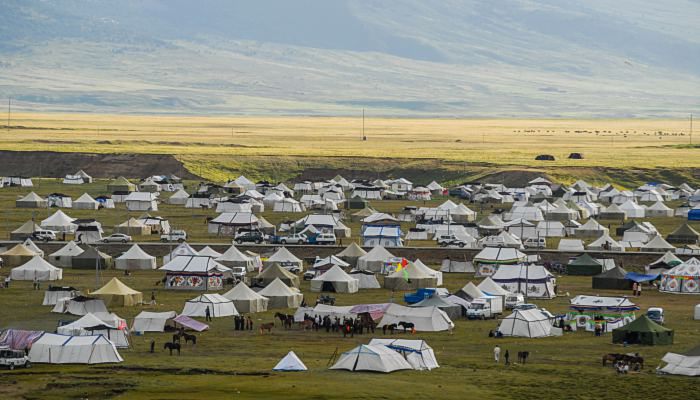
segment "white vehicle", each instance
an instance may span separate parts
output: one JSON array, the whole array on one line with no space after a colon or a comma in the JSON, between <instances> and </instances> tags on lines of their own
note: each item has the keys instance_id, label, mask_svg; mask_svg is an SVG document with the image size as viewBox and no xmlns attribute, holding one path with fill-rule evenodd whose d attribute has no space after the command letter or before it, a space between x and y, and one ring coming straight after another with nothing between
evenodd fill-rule
<instances>
[{"instance_id":1,"label":"white vehicle","mask_svg":"<svg viewBox=\"0 0 700 400\"><path fill-rule=\"evenodd\" d=\"M245 278L247 271L245 267L231 267L232 273L233 278L243 281Z\"/></svg>"},{"instance_id":2,"label":"white vehicle","mask_svg":"<svg viewBox=\"0 0 700 400\"><path fill-rule=\"evenodd\" d=\"M29 368L30 366L29 358L24 351L18 350L13 350L3 345L0 349L0 367L6 367L13 371L17 367L22 367Z\"/></svg>"},{"instance_id":3,"label":"white vehicle","mask_svg":"<svg viewBox=\"0 0 700 400\"><path fill-rule=\"evenodd\" d=\"M526 248L539 248L541 249L546 248L546 239L543 237L531 237L523 241L523 246Z\"/></svg>"},{"instance_id":4,"label":"white vehicle","mask_svg":"<svg viewBox=\"0 0 700 400\"><path fill-rule=\"evenodd\" d=\"M659 307L649 307L646 314L648 318L657 323L663 325L665 321L664 316L664 309Z\"/></svg>"},{"instance_id":5,"label":"white vehicle","mask_svg":"<svg viewBox=\"0 0 700 400\"><path fill-rule=\"evenodd\" d=\"M165 234L161 235L161 241L164 242L169 242L176 241L181 243L187 240L187 233L183 230L172 230L169 234Z\"/></svg>"},{"instance_id":6,"label":"white vehicle","mask_svg":"<svg viewBox=\"0 0 700 400\"><path fill-rule=\"evenodd\" d=\"M126 243L132 241L132 237L128 235L119 233L115 233L111 235L103 238L102 241L105 243L115 242L118 243Z\"/></svg>"},{"instance_id":7,"label":"white vehicle","mask_svg":"<svg viewBox=\"0 0 700 400\"><path fill-rule=\"evenodd\" d=\"M290 235L281 237L280 239L280 243L283 244L298 244L300 245L305 243L308 241L307 237L303 234L299 233L295 233Z\"/></svg>"},{"instance_id":8,"label":"white vehicle","mask_svg":"<svg viewBox=\"0 0 700 400\"><path fill-rule=\"evenodd\" d=\"M519 305L524 303L524 298L523 294L519 293L513 293L515 294L510 294L506 296L505 301L505 308L508 309L512 309L518 306Z\"/></svg>"},{"instance_id":9,"label":"white vehicle","mask_svg":"<svg viewBox=\"0 0 700 400\"><path fill-rule=\"evenodd\" d=\"M457 246L461 248L465 247L467 245L466 241L462 240L451 234L446 234L438 237L437 240L438 245L442 247L453 246Z\"/></svg>"},{"instance_id":10,"label":"white vehicle","mask_svg":"<svg viewBox=\"0 0 700 400\"><path fill-rule=\"evenodd\" d=\"M500 297L494 297L485 297L474 299L467 310L467 315L468 319L494 319L503 312L502 302Z\"/></svg>"},{"instance_id":11,"label":"white vehicle","mask_svg":"<svg viewBox=\"0 0 700 400\"><path fill-rule=\"evenodd\" d=\"M32 237L33 235L33 238L40 241L44 241L46 242L56 240L56 232L49 230L39 230L34 232L33 231Z\"/></svg>"},{"instance_id":12,"label":"white vehicle","mask_svg":"<svg viewBox=\"0 0 700 400\"><path fill-rule=\"evenodd\" d=\"M336 244L336 239L337 241L335 234L331 233L320 233L320 234L316 236L314 240L312 242L313 244L324 245L332 245Z\"/></svg>"}]
</instances>

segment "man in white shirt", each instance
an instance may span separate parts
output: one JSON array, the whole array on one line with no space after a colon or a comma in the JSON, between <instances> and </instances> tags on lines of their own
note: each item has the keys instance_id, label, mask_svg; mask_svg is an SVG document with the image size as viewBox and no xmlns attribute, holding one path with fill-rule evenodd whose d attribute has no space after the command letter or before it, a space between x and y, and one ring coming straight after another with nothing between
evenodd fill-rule
<instances>
[{"instance_id":1,"label":"man in white shirt","mask_svg":"<svg viewBox=\"0 0 700 400\"><path fill-rule=\"evenodd\" d=\"M499 363L500 356L501 350L499 346L497 344L493 350L494 358L496 363Z\"/></svg>"}]
</instances>

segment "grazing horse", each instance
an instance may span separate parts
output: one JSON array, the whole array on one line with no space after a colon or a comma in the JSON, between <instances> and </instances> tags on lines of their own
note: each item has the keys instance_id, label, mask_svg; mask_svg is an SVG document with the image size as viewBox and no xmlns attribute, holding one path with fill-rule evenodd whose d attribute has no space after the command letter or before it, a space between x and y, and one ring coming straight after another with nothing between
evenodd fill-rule
<instances>
[{"instance_id":1,"label":"grazing horse","mask_svg":"<svg viewBox=\"0 0 700 400\"><path fill-rule=\"evenodd\" d=\"M399 326L403 327L403 332L406 333L408 329L409 329L413 330L415 327L414 323L402 321L398 323L398 327Z\"/></svg>"},{"instance_id":2,"label":"grazing horse","mask_svg":"<svg viewBox=\"0 0 700 400\"><path fill-rule=\"evenodd\" d=\"M275 312L275 318L278 318L281 322L284 328L287 329L291 329L294 318L293 315L288 315L277 312L276 314Z\"/></svg>"},{"instance_id":3,"label":"grazing horse","mask_svg":"<svg viewBox=\"0 0 700 400\"><path fill-rule=\"evenodd\" d=\"M271 333L271 331L274 326L274 322L269 323L261 324L259 327L260 334L263 335L265 330L267 330L270 335Z\"/></svg>"},{"instance_id":4,"label":"grazing horse","mask_svg":"<svg viewBox=\"0 0 700 400\"><path fill-rule=\"evenodd\" d=\"M617 362L621 360L623 355L618 353L607 353L609 354L605 354L602 358L602 366L606 366L608 361L609 362L614 365Z\"/></svg>"},{"instance_id":5,"label":"grazing horse","mask_svg":"<svg viewBox=\"0 0 700 400\"><path fill-rule=\"evenodd\" d=\"M395 329L396 331L397 327L397 324L391 324L387 325L384 325L382 328L383 334L386 335L387 328L389 330L391 335L393 335Z\"/></svg>"},{"instance_id":6,"label":"grazing horse","mask_svg":"<svg viewBox=\"0 0 700 400\"><path fill-rule=\"evenodd\" d=\"M197 337L194 335L187 334L183 333L182 336L183 338L184 336L185 342L186 344L190 342L191 341L193 345L196 345L197 343Z\"/></svg>"},{"instance_id":7,"label":"grazing horse","mask_svg":"<svg viewBox=\"0 0 700 400\"><path fill-rule=\"evenodd\" d=\"M168 349L170 353L171 357L172 355L173 350L176 350L179 356L180 354L181 347L179 343L173 342L166 342L164 345L163 350Z\"/></svg>"},{"instance_id":8,"label":"grazing horse","mask_svg":"<svg viewBox=\"0 0 700 400\"><path fill-rule=\"evenodd\" d=\"M316 324L313 320L309 319L305 319L305 320L298 323L302 329L303 330L313 330Z\"/></svg>"}]
</instances>

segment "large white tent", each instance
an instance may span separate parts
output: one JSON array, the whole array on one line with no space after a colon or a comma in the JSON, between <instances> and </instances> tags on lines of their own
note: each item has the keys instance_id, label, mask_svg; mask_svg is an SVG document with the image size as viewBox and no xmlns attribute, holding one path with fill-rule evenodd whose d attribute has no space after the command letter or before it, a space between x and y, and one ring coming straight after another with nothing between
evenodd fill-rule
<instances>
[{"instance_id":1,"label":"large white tent","mask_svg":"<svg viewBox=\"0 0 700 400\"><path fill-rule=\"evenodd\" d=\"M73 223L74 219L65 214L62 210L57 210L56 212L46 219L42 220L40 226L44 229L51 230L59 232L68 233L73 233L77 228L77 224Z\"/></svg>"},{"instance_id":2,"label":"large white tent","mask_svg":"<svg viewBox=\"0 0 700 400\"><path fill-rule=\"evenodd\" d=\"M198 296L193 299L187 301L181 314L190 317L205 317L207 307L209 310L211 318L233 316L239 314L234 305L233 301L216 293L204 294Z\"/></svg>"},{"instance_id":3,"label":"large white tent","mask_svg":"<svg viewBox=\"0 0 700 400\"><path fill-rule=\"evenodd\" d=\"M553 275L542 265L528 265L521 264L515 265L501 266L490 279L505 290L511 293L521 293L531 298L550 299L556 296L554 289L556 281Z\"/></svg>"},{"instance_id":4,"label":"large white tent","mask_svg":"<svg viewBox=\"0 0 700 400\"><path fill-rule=\"evenodd\" d=\"M312 279L310 283L310 290L313 292L324 292L347 293L356 293L359 289L359 284L358 280L350 276L337 265L335 265L324 273Z\"/></svg>"},{"instance_id":5,"label":"large white tent","mask_svg":"<svg viewBox=\"0 0 700 400\"><path fill-rule=\"evenodd\" d=\"M87 336L102 335L111 341L116 347L121 348L129 347L129 338L127 329L120 329L116 326L99 318L94 314L88 313L77 320L65 325L59 326L56 331L59 334L77 336Z\"/></svg>"},{"instance_id":6,"label":"large white tent","mask_svg":"<svg viewBox=\"0 0 700 400\"><path fill-rule=\"evenodd\" d=\"M99 207L99 203L92 197L89 194L85 193L77 199L72 202L72 208L78 210L78 209L83 210L97 210Z\"/></svg>"},{"instance_id":7,"label":"large white tent","mask_svg":"<svg viewBox=\"0 0 700 400\"><path fill-rule=\"evenodd\" d=\"M391 304L384 313L383 317L377 327L382 327L386 325L397 324L402 321L414 323L416 330L420 332L431 332L448 330L454 327L454 324L445 312L434 306L430 307L408 307L397 304Z\"/></svg>"},{"instance_id":8,"label":"large white tent","mask_svg":"<svg viewBox=\"0 0 700 400\"><path fill-rule=\"evenodd\" d=\"M53 281L62 279L62 274L63 270L52 265L41 257L36 255L28 262L18 267L12 269L10 275L12 280L27 280L31 281L35 280L42 281Z\"/></svg>"},{"instance_id":9,"label":"large white tent","mask_svg":"<svg viewBox=\"0 0 700 400\"><path fill-rule=\"evenodd\" d=\"M180 243L174 250L168 254L163 257L163 263L166 264L179 256L195 256L199 253L191 247L187 242Z\"/></svg>"},{"instance_id":10,"label":"large white tent","mask_svg":"<svg viewBox=\"0 0 700 400\"><path fill-rule=\"evenodd\" d=\"M165 312L155 312L143 311L134 318L134 322L132 326L132 331L137 332L164 332L166 321L174 318L178 315L173 311Z\"/></svg>"},{"instance_id":11,"label":"large white tent","mask_svg":"<svg viewBox=\"0 0 700 400\"><path fill-rule=\"evenodd\" d=\"M267 311L269 299L255 292L247 286L244 282L240 282L233 288L224 294L222 296L233 301L236 308L240 313L254 313Z\"/></svg>"},{"instance_id":12,"label":"large white tent","mask_svg":"<svg viewBox=\"0 0 700 400\"><path fill-rule=\"evenodd\" d=\"M268 307L269 309L282 308L294 308L299 307L303 299L303 294L299 292L296 288L291 288L284 284L279 278L275 278L270 284L258 292L258 294L269 299Z\"/></svg>"},{"instance_id":13,"label":"large white tent","mask_svg":"<svg viewBox=\"0 0 700 400\"><path fill-rule=\"evenodd\" d=\"M395 257L382 246L375 246L366 254L358 258L357 264L357 268L361 270L370 270L368 271L383 273L387 262Z\"/></svg>"},{"instance_id":14,"label":"large white tent","mask_svg":"<svg viewBox=\"0 0 700 400\"><path fill-rule=\"evenodd\" d=\"M49 333L45 333L33 343L29 354L29 358L32 363L71 364L88 364L115 363L123 361L114 344L103 335L87 336L69 336Z\"/></svg>"},{"instance_id":15,"label":"large white tent","mask_svg":"<svg viewBox=\"0 0 700 400\"><path fill-rule=\"evenodd\" d=\"M330 369L342 369L352 371L370 371L387 373L399 370L413 369L411 365L399 353L381 345L362 345L342 354L337 361Z\"/></svg>"},{"instance_id":16,"label":"large white tent","mask_svg":"<svg viewBox=\"0 0 700 400\"><path fill-rule=\"evenodd\" d=\"M52 312L61 313L66 313L80 316L85 315L88 313L107 313L108 311L106 306L103 300L99 299L82 296L76 296L78 297L60 299L56 301L56 304L52 310Z\"/></svg>"},{"instance_id":17,"label":"large white tent","mask_svg":"<svg viewBox=\"0 0 700 400\"><path fill-rule=\"evenodd\" d=\"M115 268L122 270L147 270L156 268L156 257L150 255L141 249L138 244L134 244L131 248L115 259Z\"/></svg>"},{"instance_id":18,"label":"large white tent","mask_svg":"<svg viewBox=\"0 0 700 400\"><path fill-rule=\"evenodd\" d=\"M528 310L514 310L513 313L503 319L498 327L498 331L504 336L510 336L532 338L544 337L552 335L552 325L548 317L542 313L539 309L530 309Z\"/></svg>"},{"instance_id":19,"label":"large white tent","mask_svg":"<svg viewBox=\"0 0 700 400\"><path fill-rule=\"evenodd\" d=\"M355 270L350 271L350 276L358 280L358 289L377 289L381 288L381 287L374 272L369 271Z\"/></svg>"},{"instance_id":20,"label":"large white tent","mask_svg":"<svg viewBox=\"0 0 700 400\"><path fill-rule=\"evenodd\" d=\"M659 288L660 291L669 293L692 294L700 294L700 261L696 258L692 258L666 271L662 272Z\"/></svg>"},{"instance_id":21,"label":"large white tent","mask_svg":"<svg viewBox=\"0 0 700 400\"><path fill-rule=\"evenodd\" d=\"M440 367L438 363L433 350L424 340L399 339L385 338L374 338L370 340L369 345L382 345L401 354L415 370L429 370Z\"/></svg>"},{"instance_id":22,"label":"large white tent","mask_svg":"<svg viewBox=\"0 0 700 400\"><path fill-rule=\"evenodd\" d=\"M216 258L216 261L230 268L241 267L246 269L246 271L251 272L257 268L257 264L255 259L245 254L239 250L232 244L222 255Z\"/></svg>"},{"instance_id":23,"label":"large white tent","mask_svg":"<svg viewBox=\"0 0 700 400\"><path fill-rule=\"evenodd\" d=\"M437 286L442 286L443 282L443 275L441 271L437 271L429 267L423 263L420 259L416 259L413 263L417 269L427 274L436 278L436 282Z\"/></svg>"},{"instance_id":24,"label":"large white tent","mask_svg":"<svg viewBox=\"0 0 700 400\"><path fill-rule=\"evenodd\" d=\"M290 252L286 247L281 247L272 255L268 259L264 261L264 266L267 267L272 265L276 263L285 268L291 270L296 269L300 271L303 269L303 261Z\"/></svg>"}]
</instances>

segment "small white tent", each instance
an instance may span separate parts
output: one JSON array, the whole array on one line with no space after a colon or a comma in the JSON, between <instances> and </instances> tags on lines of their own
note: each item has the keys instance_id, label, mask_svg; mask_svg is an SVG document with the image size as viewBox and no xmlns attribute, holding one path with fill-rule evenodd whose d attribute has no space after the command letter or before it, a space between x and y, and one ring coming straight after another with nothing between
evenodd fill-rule
<instances>
[{"instance_id":1,"label":"small white tent","mask_svg":"<svg viewBox=\"0 0 700 400\"><path fill-rule=\"evenodd\" d=\"M407 307L397 304L391 304L386 310L382 319L377 327L382 327L386 325L396 324L403 321L414 323L416 330L420 332L434 332L447 330L454 327L454 324L445 312L434 306L430 307Z\"/></svg>"},{"instance_id":2,"label":"small white tent","mask_svg":"<svg viewBox=\"0 0 700 400\"><path fill-rule=\"evenodd\" d=\"M121 330L114 326L109 322L105 322L92 313L88 313L79 319L68 324L60 326L56 329L57 334L77 336L88 336L101 335L113 342L116 347L121 348L129 347L129 338L126 329Z\"/></svg>"},{"instance_id":3,"label":"small white tent","mask_svg":"<svg viewBox=\"0 0 700 400\"><path fill-rule=\"evenodd\" d=\"M49 255L49 261L53 264L57 266L64 267L68 267L72 266L72 258L83 253L84 251L76 242L70 241L64 246L55 252Z\"/></svg>"},{"instance_id":4,"label":"small white tent","mask_svg":"<svg viewBox=\"0 0 700 400\"><path fill-rule=\"evenodd\" d=\"M44 333L41 337L34 342L29 353L29 358L32 363L71 364L86 364L115 363L123 361L114 344L103 335L87 336L70 336L48 333Z\"/></svg>"},{"instance_id":5,"label":"small white tent","mask_svg":"<svg viewBox=\"0 0 700 400\"><path fill-rule=\"evenodd\" d=\"M92 197L89 194L85 193L77 199L72 202L72 208L78 210L97 210L99 207L99 203Z\"/></svg>"},{"instance_id":6,"label":"small white tent","mask_svg":"<svg viewBox=\"0 0 700 400\"><path fill-rule=\"evenodd\" d=\"M423 340L397 339L386 339L374 338L370 340L369 345L382 345L401 354L415 370L430 370L439 367L433 349Z\"/></svg>"},{"instance_id":7,"label":"small white tent","mask_svg":"<svg viewBox=\"0 0 700 400\"><path fill-rule=\"evenodd\" d=\"M255 292L247 286L244 282L240 282L233 288L224 294L222 296L233 301L236 308L240 313L254 313L267 311L269 299Z\"/></svg>"},{"instance_id":8,"label":"small white tent","mask_svg":"<svg viewBox=\"0 0 700 400\"><path fill-rule=\"evenodd\" d=\"M543 314L539 309L530 309L528 310L516 310L510 315L504 318L499 326L498 331L505 336L510 336L532 338L544 337L552 335L552 325L548 317Z\"/></svg>"},{"instance_id":9,"label":"small white tent","mask_svg":"<svg viewBox=\"0 0 700 400\"><path fill-rule=\"evenodd\" d=\"M258 292L258 294L269 299L268 307L269 309L282 308L294 308L299 307L303 299L303 295L295 288L291 288L284 284L279 278L275 278L270 284Z\"/></svg>"},{"instance_id":10,"label":"small white tent","mask_svg":"<svg viewBox=\"0 0 700 400\"><path fill-rule=\"evenodd\" d=\"M683 354L669 353L671 352L665 354L662 360L668 364L659 370L661 372L668 374L690 376L700 376L700 345Z\"/></svg>"},{"instance_id":11,"label":"small white tent","mask_svg":"<svg viewBox=\"0 0 700 400\"><path fill-rule=\"evenodd\" d=\"M286 356L281 359L273 369L273 371L305 371L308 369L305 365L293 351L290 351Z\"/></svg>"},{"instance_id":12,"label":"small white tent","mask_svg":"<svg viewBox=\"0 0 700 400\"><path fill-rule=\"evenodd\" d=\"M359 289L359 284L358 280L350 276L337 265L335 265L324 273L312 279L310 285L310 290L313 292L323 292L346 293L356 293Z\"/></svg>"},{"instance_id":13,"label":"small white tent","mask_svg":"<svg viewBox=\"0 0 700 400\"><path fill-rule=\"evenodd\" d=\"M166 324L167 320L175 318L177 315L174 311L164 312L153 312L143 311L135 317L131 330L135 332L163 332Z\"/></svg>"},{"instance_id":14,"label":"small white tent","mask_svg":"<svg viewBox=\"0 0 700 400\"><path fill-rule=\"evenodd\" d=\"M122 270L147 270L156 268L156 257L150 255L144 251L135 243L132 247L120 256L115 259L115 268Z\"/></svg>"},{"instance_id":15,"label":"small white tent","mask_svg":"<svg viewBox=\"0 0 700 400\"><path fill-rule=\"evenodd\" d=\"M24 264L11 270L11 280L26 280L31 281L35 280L42 281L53 281L62 279L62 274L63 270L52 265L36 254L31 260Z\"/></svg>"}]
</instances>

